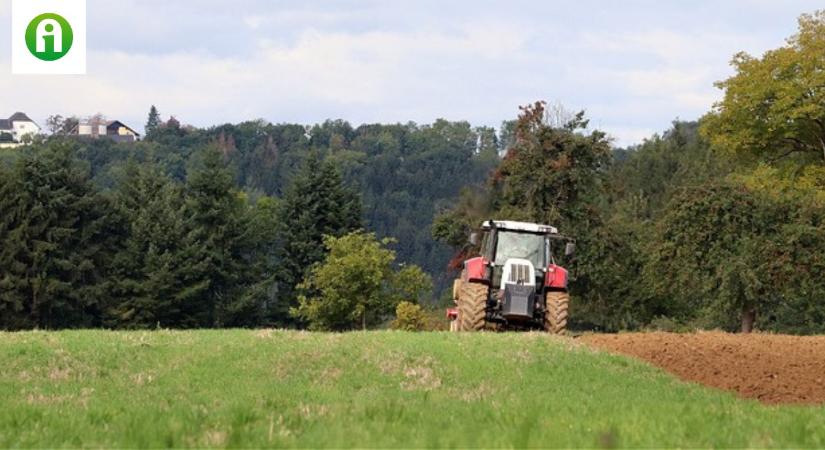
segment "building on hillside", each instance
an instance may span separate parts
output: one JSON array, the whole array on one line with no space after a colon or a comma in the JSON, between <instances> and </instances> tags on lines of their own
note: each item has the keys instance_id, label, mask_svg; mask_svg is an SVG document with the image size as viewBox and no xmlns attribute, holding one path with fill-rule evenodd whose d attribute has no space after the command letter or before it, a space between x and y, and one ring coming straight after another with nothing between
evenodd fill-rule
<instances>
[{"instance_id":1,"label":"building on hillside","mask_svg":"<svg viewBox=\"0 0 825 450\"><path fill-rule=\"evenodd\" d=\"M0 147L15 147L20 145L26 136L33 136L40 133L40 127L30 118L25 113L17 112L7 119L0 119Z\"/></svg>"},{"instance_id":2,"label":"building on hillside","mask_svg":"<svg viewBox=\"0 0 825 450\"><path fill-rule=\"evenodd\" d=\"M133 129L118 120L88 120L83 122L79 122L77 126L72 130L71 134L83 137L89 137L94 138L103 137L114 140L116 142L133 142L140 139L140 134Z\"/></svg>"},{"instance_id":3,"label":"building on hillside","mask_svg":"<svg viewBox=\"0 0 825 450\"><path fill-rule=\"evenodd\" d=\"M118 142L133 142L140 139L140 134L133 129L118 120L109 121L107 125L107 137Z\"/></svg>"}]
</instances>

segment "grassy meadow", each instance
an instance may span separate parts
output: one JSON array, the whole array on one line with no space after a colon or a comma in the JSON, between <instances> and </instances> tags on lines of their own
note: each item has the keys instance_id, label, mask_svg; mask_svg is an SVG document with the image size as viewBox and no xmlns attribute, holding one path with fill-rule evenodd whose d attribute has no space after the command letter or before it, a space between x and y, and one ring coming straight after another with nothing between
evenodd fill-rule
<instances>
[{"instance_id":1,"label":"grassy meadow","mask_svg":"<svg viewBox=\"0 0 825 450\"><path fill-rule=\"evenodd\" d=\"M699 386L682 383L659 370L630 359L594 351L571 340L536 334L470 334L379 332L336 334L278 331L156 331L134 332L84 331L0 333L0 447L406 447L825 447L825 407L771 407Z\"/></svg>"}]
</instances>

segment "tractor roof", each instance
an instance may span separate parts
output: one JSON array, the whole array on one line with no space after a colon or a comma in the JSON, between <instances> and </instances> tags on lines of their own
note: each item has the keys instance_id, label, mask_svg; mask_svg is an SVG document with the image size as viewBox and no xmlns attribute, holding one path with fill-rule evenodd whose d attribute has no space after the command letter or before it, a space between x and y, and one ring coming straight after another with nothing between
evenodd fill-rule
<instances>
[{"instance_id":1,"label":"tractor roof","mask_svg":"<svg viewBox=\"0 0 825 450\"><path fill-rule=\"evenodd\" d=\"M497 220L493 221L486 221L482 223L482 228L487 229L495 228L508 230L529 232L534 233L541 233L558 234L558 230L554 227L547 225L514 221L500 221Z\"/></svg>"}]
</instances>

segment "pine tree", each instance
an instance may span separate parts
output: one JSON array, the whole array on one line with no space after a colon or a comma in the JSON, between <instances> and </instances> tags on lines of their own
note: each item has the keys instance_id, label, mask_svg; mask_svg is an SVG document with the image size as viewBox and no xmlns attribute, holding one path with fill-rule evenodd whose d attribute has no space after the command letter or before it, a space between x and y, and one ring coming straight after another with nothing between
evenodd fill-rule
<instances>
[{"instance_id":1,"label":"pine tree","mask_svg":"<svg viewBox=\"0 0 825 450\"><path fill-rule=\"evenodd\" d=\"M64 144L53 143L48 147L23 156L0 185L0 225L0 326L7 329L37 328L57 328L99 325L102 311L106 303L106 291L103 284L103 271L112 237L107 200L95 191L89 179L89 171L71 156L72 149Z\"/></svg>"},{"instance_id":2,"label":"pine tree","mask_svg":"<svg viewBox=\"0 0 825 450\"><path fill-rule=\"evenodd\" d=\"M149 113L147 122L145 126L145 132L147 136L148 136L157 130L161 123L161 118L158 110L155 105L152 105Z\"/></svg>"},{"instance_id":3,"label":"pine tree","mask_svg":"<svg viewBox=\"0 0 825 450\"><path fill-rule=\"evenodd\" d=\"M184 217L183 189L152 165L139 165L130 160L125 167L125 175L119 184L115 197L115 208L122 221L124 231L118 251L112 262L111 289L118 302L108 310L108 325L129 328L144 328L159 325L166 327L187 328L200 326L203 313L200 300L208 286L208 281L202 278L205 262L200 259L200 247L192 239Z\"/></svg>"},{"instance_id":4,"label":"pine tree","mask_svg":"<svg viewBox=\"0 0 825 450\"><path fill-rule=\"evenodd\" d=\"M202 166L187 177L185 208L191 230L191 238L198 243L199 259L205 263L199 279L208 280L208 287L202 297L204 312L201 322L206 326L249 325L257 321L253 316L259 316L261 304L249 292L263 277L255 248L258 244L251 232L250 213L244 200L235 192L232 173L224 166L220 152L214 148L209 148L203 154Z\"/></svg>"},{"instance_id":5,"label":"pine tree","mask_svg":"<svg viewBox=\"0 0 825 450\"><path fill-rule=\"evenodd\" d=\"M324 246L324 236L329 235L339 237L362 227L360 198L352 191L345 187L335 167L330 162L322 162L316 154L312 154L287 188L279 212L279 243L278 262L279 266L277 275L279 296L275 320L283 324L288 320L288 310L296 304L295 288L304 278L313 264L322 261L326 253Z\"/></svg>"}]
</instances>

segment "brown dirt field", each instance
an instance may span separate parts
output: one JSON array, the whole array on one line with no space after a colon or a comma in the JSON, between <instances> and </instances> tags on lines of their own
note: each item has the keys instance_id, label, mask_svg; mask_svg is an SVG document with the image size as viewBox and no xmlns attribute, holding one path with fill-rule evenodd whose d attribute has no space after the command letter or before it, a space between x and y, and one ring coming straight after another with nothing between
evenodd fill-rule
<instances>
[{"instance_id":1,"label":"brown dirt field","mask_svg":"<svg viewBox=\"0 0 825 450\"><path fill-rule=\"evenodd\" d=\"M825 336L805 337L754 333L750 335L730 334L719 332L702 332L691 334L656 333L596 334L580 336L579 340L599 349L634 356L660 367L685 380L721 389L734 391L743 397L756 399L769 404L794 403L814 404L825 403Z\"/></svg>"}]
</instances>

